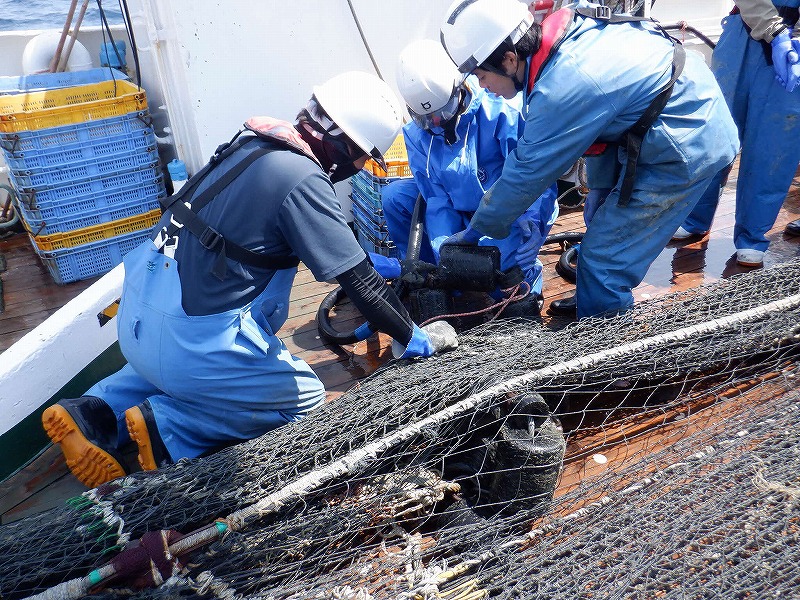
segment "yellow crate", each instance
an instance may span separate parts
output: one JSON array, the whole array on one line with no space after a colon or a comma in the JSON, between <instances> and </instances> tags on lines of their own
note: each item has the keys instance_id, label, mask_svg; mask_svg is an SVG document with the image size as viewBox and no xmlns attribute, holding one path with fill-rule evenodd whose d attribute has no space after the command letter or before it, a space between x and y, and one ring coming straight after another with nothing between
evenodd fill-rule
<instances>
[{"instance_id":1,"label":"yellow crate","mask_svg":"<svg viewBox=\"0 0 800 600\"><path fill-rule=\"evenodd\" d=\"M29 236L36 247L42 251L49 251L74 247L115 237L129 233L150 228L156 225L160 219L162 214L160 209L156 209L149 212L64 233L60 233L44 236L36 236L29 230Z\"/></svg>"},{"instance_id":2,"label":"yellow crate","mask_svg":"<svg viewBox=\"0 0 800 600\"><path fill-rule=\"evenodd\" d=\"M376 162L370 159L365 168L371 172L375 177L411 177L411 172L408 163L406 148L404 138L401 133L395 140L384 155L384 158L387 165L387 170L383 170Z\"/></svg>"},{"instance_id":3,"label":"yellow crate","mask_svg":"<svg viewBox=\"0 0 800 600\"><path fill-rule=\"evenodd\" d=\"M113 80L88 85L11 95L0 95L0 132L7 133L36 130L73 124L119 116L147 109L146 93L129 81Z\"/></svg>"}]
</instances>

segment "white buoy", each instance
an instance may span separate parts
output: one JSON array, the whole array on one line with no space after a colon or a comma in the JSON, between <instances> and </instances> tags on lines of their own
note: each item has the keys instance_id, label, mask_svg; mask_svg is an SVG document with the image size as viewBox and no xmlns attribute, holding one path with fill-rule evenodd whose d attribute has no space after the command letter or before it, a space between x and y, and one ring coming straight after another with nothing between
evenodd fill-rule
<instances>
[{"instance_id":1,"label":"white buoy","mask_svg":"<svg viewBox=\"0 0 800 600\"><path fill-rule=\"evenodd\" d=\"M22 61L22 70L25 75L48 72L50 65L58 46L60 38L60 33L54 31L43 33L31 39L27 44L23 52ZM76 40L70 54L65 71L78 71L91 69L93 65L90 53L80 42Z\"/></svg>"}]
</instances>

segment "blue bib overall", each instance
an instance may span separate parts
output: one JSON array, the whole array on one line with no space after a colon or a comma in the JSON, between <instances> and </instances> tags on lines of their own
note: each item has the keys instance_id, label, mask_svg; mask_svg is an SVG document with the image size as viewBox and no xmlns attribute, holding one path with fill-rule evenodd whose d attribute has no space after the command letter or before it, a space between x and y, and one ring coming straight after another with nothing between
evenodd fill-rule
<instances>
[{"instance_id":1,"label":"blue bib overall","mask_svg":"<svg viewBox=\"0 0 800 600\"><path fill-rule=\"evenodd\" d=\"M118 318L119 343L128 365L87 392L102 399L110 405L118 417L121 445L128 441L123 414L127 409L149 400L162 439L172 459L195 457L224 444L253 438L287 422L297 420L324 401L324 387L307 363L292 356L276 334L288 316L290 290L297 268L278 270L262 293L245 307L211 315L189 316L183 311L177 262L158 251L154 243L149 241L128 254L124 260L126 274Z\"/></svg>"},{"instance_id":2,"label":"blue bib overall","mask_svg":"<svg viewBox=\"0 0 800 600\"><path fill-rule=\"evenodd\" d=\"M741 141L741 153L736 190L736 212L733 238L736 249L750 249L766 251L769 245L766 235L775 222L800 161L800 88L788 93L776 79L774 67L767 62L761 43L751 38L740 15L727 16L723 22L723 31L712 57L712 67L738 128ZM729 170L725 168L718 173L683 225L691 233L702 233L710 230L719 199L720 187ZM800 0L777 0L775 6L799 7Z\"/></svg>"}]
</instances>

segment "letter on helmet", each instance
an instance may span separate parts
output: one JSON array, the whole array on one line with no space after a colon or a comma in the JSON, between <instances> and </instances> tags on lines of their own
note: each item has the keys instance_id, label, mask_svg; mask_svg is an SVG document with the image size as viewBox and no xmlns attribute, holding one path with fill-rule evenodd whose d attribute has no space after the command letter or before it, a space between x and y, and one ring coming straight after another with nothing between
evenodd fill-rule
<instances>
[{"instance_id":1,"label":"letter on helmet","mask_svg":"<svg viewBox=\"0 0 800 600\"><path fill-rule=\"evenodd\" d=\"M447 52L462 73L470 73L487 59L500 45L505 39L510 37L512 43L516 43L528 31L534 20L526 4L516 0L455 0L445 13L445 19L441 27L441 41Z\"/></svg>"},{"instance_id":2,"label":"letter on helmet","mask_svg":"<svg viewBox=\"0 0 800 600\"><path fill-rule=\"evenodd\" d=\"M407 45L399 55L396 76L399 91L409 109L419 115L429 114L442 108L449 102L462 81L463 76L457 69L439 42L432 40L418 40Z\"/></svg>"},{"instance_id":3,"label":"letter on helmet","mask_svg":"<svg viewBox=\"0 0 800 600\"><path fill-rule=\"evenodd\" d=\"M399 134L402 125L401 106L396 96L389 86L377 76L365 72L351 71L337 75L321 85L314 87L313 92L319 104L337 126L356 144L367 154L382 163L382 156L389 148Z\"/></svg>"}]
</instances>

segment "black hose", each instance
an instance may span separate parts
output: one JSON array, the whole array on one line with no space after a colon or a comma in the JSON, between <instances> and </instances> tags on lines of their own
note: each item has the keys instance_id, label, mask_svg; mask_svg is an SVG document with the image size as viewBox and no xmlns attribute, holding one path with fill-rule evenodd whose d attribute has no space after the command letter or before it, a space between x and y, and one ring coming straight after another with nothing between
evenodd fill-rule
<instances>
[{"instance_id":1,"label":"black hose","mask_svg":"<svg viewBox=\"0 0 800 600\"><path fill-rule=\"evenodd\" d=\"M555 243L568 243L573 244L581 242L584 235L584 232L562 232L548 235L542 245L545 245Z\"/></svg>"},{"instance_id":2,"label":"black hose","mask_svg":"<svg viewBox=\"0 0 800 600\"><path fill-rule=\"evenodd\" d=\"M346 294L341 286L337 286L334 290L329 293L323 300L320 305L317 314L317 319L318 329L321 337L327 342L340 345L356 343L359 339L355 334L355 330L346 332L338 332L332 325L330 319L330 311L341 301L346 298Z\"/></svg>"},{"instance_id":3,"label":"black hose","mask_svg":"<svg viewBox=\"0 0 800 600\"><path fill-rule=\"evenodd\" d=\"M576 267L572 266L577 262L578 250L576 246L572 246L564 251L555 266L555 270L563 278L572 283L576 283L577 275Z\"/></svg>"},{"instance_id":4,"label":"black hose","mask_svg":"<svg viewBox=\"0 0 800 600\"><path fill-rule=\"evenodd\" d=\"M573 265L577 259L577 248L574 246L582 241L584 234L583 232L561 232L556 234L552 234L547 237L543 245L547 244L558 243L562 244L563 251L555 267L556 272L568 282L575 283L577 278L576 269Z\"/></svg>"},{"instance_id":5,"label":"black hose","mask_svg":"<svg viewBox=\"0 0 800 600\"><path fill-rule=\"evenodd\" d=\"M687 31L702 41L713 49L716 47L716 43L695 28L690 26L684 22L680 22L678 23L665 25L661 25L661 28L667 31L676 30Z\"/></svg>"},{"instance_id":6,"label":"black hose","mask_svg":"<svg viewBox=\"0 0 800 600\"><path fill-rule=\"evenodd\" d=\"M424 199L422 194L418 194L413 210L409 236L408 241L408 248L406 254L406 260L418 260L420 255L423 232L423 220L422 215L424 208Z\"/></svg>"}]
</instances>

